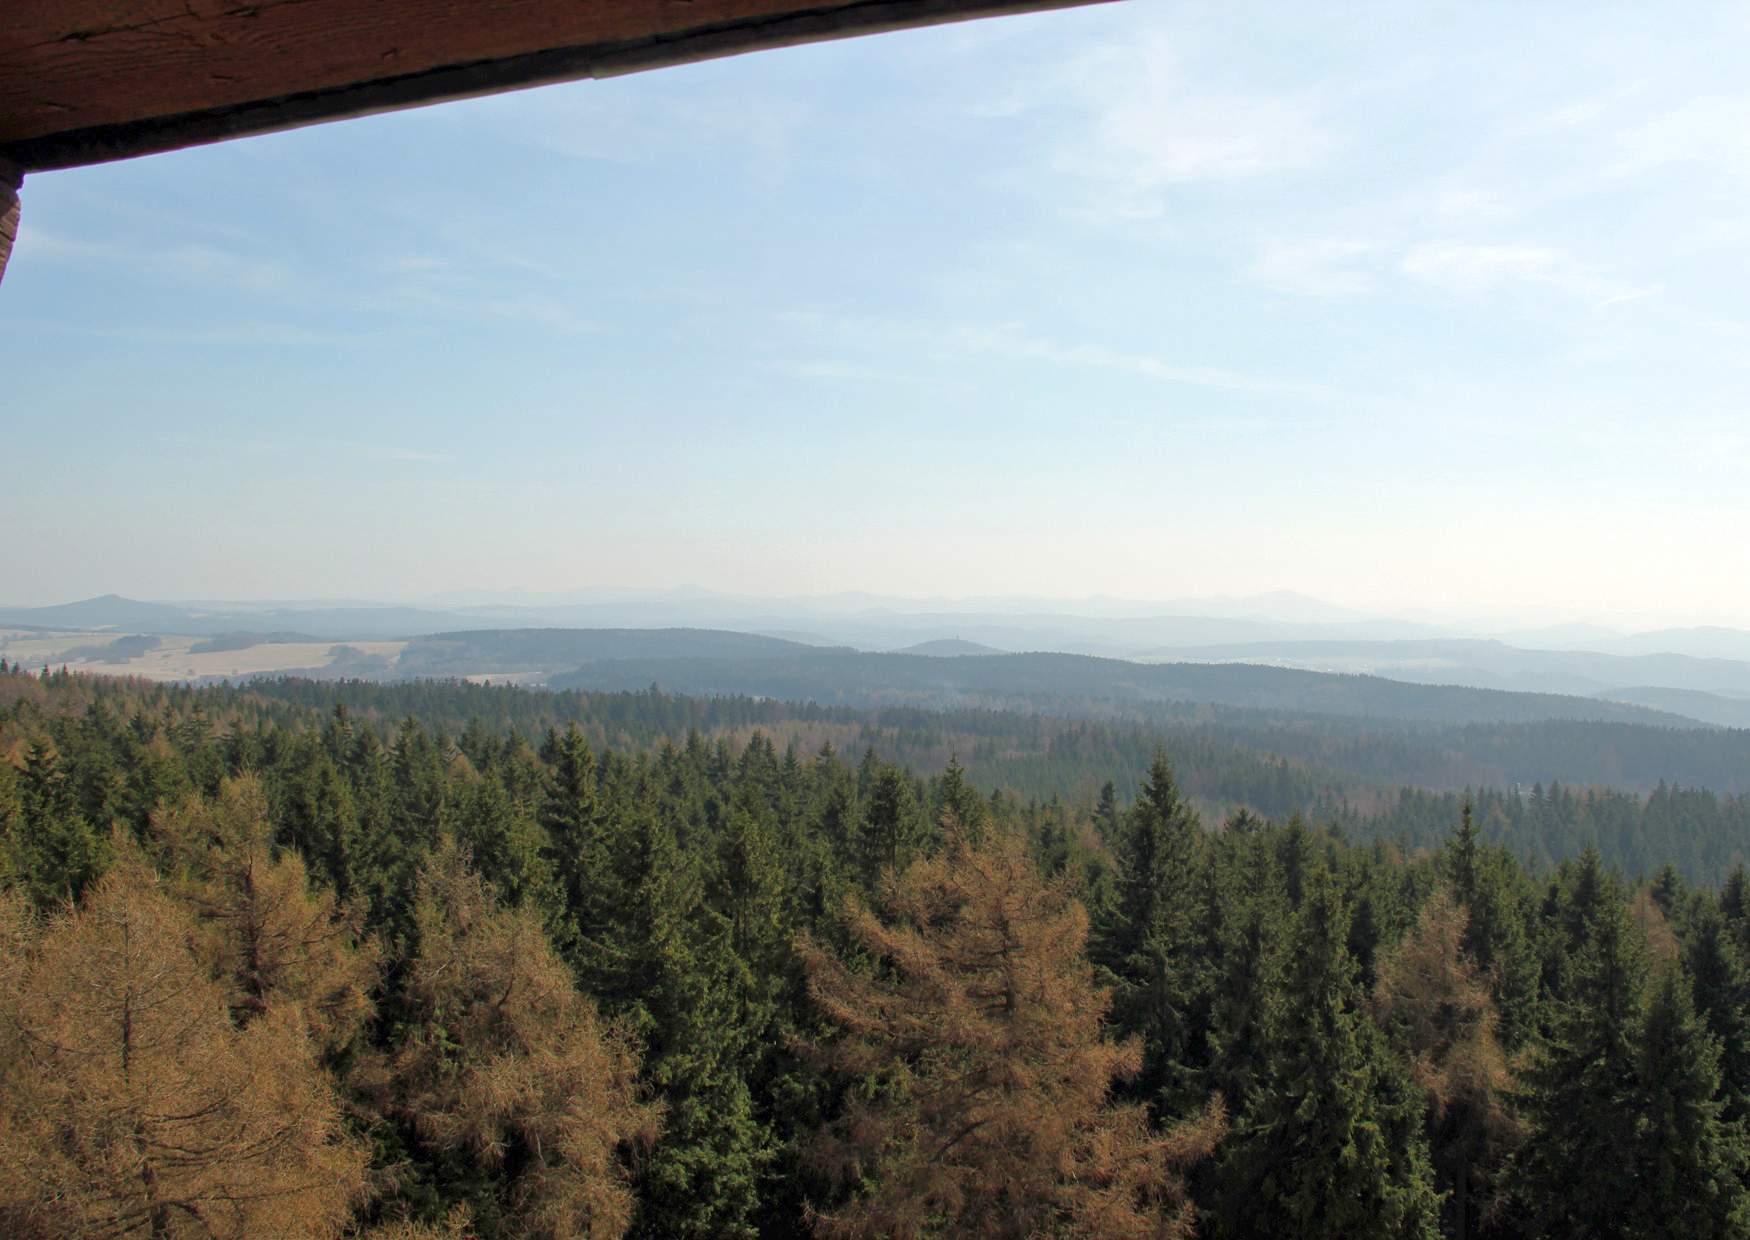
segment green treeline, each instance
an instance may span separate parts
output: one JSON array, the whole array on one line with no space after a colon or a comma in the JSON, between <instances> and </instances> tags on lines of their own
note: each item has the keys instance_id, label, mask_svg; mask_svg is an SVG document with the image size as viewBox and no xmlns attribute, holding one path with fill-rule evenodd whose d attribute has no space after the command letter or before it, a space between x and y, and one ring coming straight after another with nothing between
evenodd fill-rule
<instances>
[{"instance_id":1,"label":"green treeline","mask_svg":"<svg viewBox=\"0 0 1750 1240\"><path fill-rule=\"evenodd\" d=\"M1553 782L1505 791L1497 789L1436 793L1404 788L1393 802L1370 815L1348 807L1315 801L1308 812L1319 820L1361 835L1393 839L1412 849L1437 847L1466 803L1472 804L1481 835L1540 870L1557 861L1574 858L1590 847L1627 874L1651 877L1668 865L1689 879L1717 885L1750 860L1750 796L1719 796L1709 790L1660 785L1646 795L1607 789L1576 789Z\"/></svg>"},{"instance_id":2,"label":"green treeline","mask_svg":"<svg viewBox=\"0 0 1750 1240\"><path fill-rule=\"evenodd\" d=\"M1398 802L1416 850L1288 816L1203 817L1164 754L1151 755L1134 798L1108 785L1088 804L990 791L952 757L920 774L872 750L804 749L662 694L615 697L588 728L486 714L455 726L456 687L414 685L368 709L363 688L192 691L16 672L0 675L0 1224L5 1235L751 1236L755 1235L1742 1236L1750 1229L1750 875L1700 887L1660 861L1651 832L1632 883L1581 833L1560 864L1526 866L1506 838L1522 822L1553 831L1617 802L1561 789ZM1641 805L1642 822L1697 823L1689 794L1666 790Z\"/></svg>"},{"instance_id":3,"label":"green treeline","mask_svg":"<svg viewBox=\"0 0 1750 1240\"><path fill-rule=\"evenodd\" d=\"M354 730L369 730L385 745L409 717L472 756L490 739L514 734L535 748L549 729L577 725L594 751L630 753L686 743L691 732L741 748L757 730L777 747L811 755L827 744L850 756L870 751L912 772L940 770L955 758L973 786L1091 814L1108 782L1120 803L1137 797L1158 748L1171 754L1178 783L1207 820L1219 821L1242 809L1274 819L1300 815L1361 840L1386 838L1410 850L1437 846L1466 799L1475 803L1482 835L1536 868L1574 857L1589 847L1630 876L1650 877L1668 863L1693 882L1717 885L1750 856L1750 796L1741 791L1750 771L1750 732L1694 731L1569 722L1441 728L1314 717L1285 717L1201 705L1149 725L981 710L858 709L750 698L692 698L660 692L550 692L459 682L322 682L290 678L200 689L54 674L0 676L0 717L29 718L54 699L42 722L61 751L102 755L111 765L132 763L126 737L111 721L141 709L182 726L241 733L261 728L304 729L340 705ZM92 790L86 808L95 822L121 813L137 823L141 810L97 803Z\"/></svg>"}]
</instances>

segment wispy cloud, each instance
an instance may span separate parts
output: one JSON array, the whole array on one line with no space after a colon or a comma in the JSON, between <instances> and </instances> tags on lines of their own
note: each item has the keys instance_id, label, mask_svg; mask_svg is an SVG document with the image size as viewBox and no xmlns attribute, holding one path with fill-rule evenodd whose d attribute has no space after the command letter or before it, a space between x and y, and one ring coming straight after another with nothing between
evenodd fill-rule
<instances>
[{"instance_id":1,"label":"wispy cloud","mask_svg":"<svg viewBox=\"0 0 1750 1240\"><path fill-rule=\"evenodd\" d=\"M812 310L785 310L773 316L778 323L809 335L868 345L872 340L913 355L921 348L929 350L934 361L952 366L956 353L987 354L1063 367L1079 367L1159 382L1228 392L1293 396L1305 399L1332 400L1342 395L1323 384L1221 368L1180 363L1170 359L1084 343L1065 343L1035 335L1018 323L933 325L922 322L839 316ZM773 363L770 368L813 377L860 377L905 378L893 372L835 360Z\"/></svg>"},{"instance_id":2,"label":"wispy cloud","mask_svg":"<svg viewBox=\"0 0 1750 1240\"><path fill-rule=\"evenodd\" d=\"M1283 290L1313 296L1353 296L1369 292L1376 287L1376 276L1370 265L1383 248L1379 243L1349 240L1316 240L1299 242L1267 242L1246 270L1246 274L1261 282Z\"/></svg>"},{"instance_id":3,"label":"wispy cloud","mask_svg":"<svg viewBox=\"0 0 1750 1240\"><path fill-rule=\"evenodd\" d=\"M765 178L782 175L801 134L813 119L811 108L777 93L735 87L670 93L643 83L580 83L545 90L517 93L478 102L463 123L489 129L507 143L533 147L568 158L629 166L667 162L677 157L695 157L702 151L738 162Z\"/></svg>"},{"instance_id":4,"label":"wispy cloud","mask_svg":"<svg viewBox=\"0 0 1750 1240\"><path fill-rule=\"evenodd\" d=\"M261 258L209 244L189 243L170 246L141 246L62 235L32 226L27 217L16 243L19 253L54 262L97 264L141 270L157 278L220 286L256 295L285 293L300 283L292 268L283 262Z\"/></svg>"},{"instance_id":5,"label":"wispy cloud","mask_svg":"<svg viewBox=\"0 0 1750 1240\"><path fill-rule=\"evenodd\" d=\"M1604 89L1590 92L1554 105L1535 109L1508 127L1505 135L1514 139L1570 135L1578 131L1596 129L1651 86L1650 78L1640 77L1625 82L1615 83Z\"/></svg>"},{"instance_id":6,"label":"wispy cloud","mask_svg":"<svg viewBox=\"0 0 1750 1240\"><path fill-rule=\"evenodd\" d=\"M424 321L436 320L497 321L536 327L557 335L571 336L592 335L602 330L600 324L557 296L530 292L506 295L497 292L499 285L462 281L439 283L410 279L363 298L357 308L370 313L391 315L403 320Z\"/></svg>"},{"instance_id":7,"label":"wispy cloud","mask_svg":"<svg viewBox=\"0 0 1750 1240\"><path fill-rule=\"evenodd\" d=\"M146 325L117 325L42 319L38 324L42 329L95 338L194 348L215 347L235 347L277 349L308 348L336 349L360 346L364 343L356 333L311 328L296 324L267 322L243 322L194 326Z\"/></svg>"},{"instance_id":8,"label":"wispy cloud","mask_svg":"<svg viewBox=\"0 0 1750 1240\"><path fill-rule=\"evenodd\" d=\"M1165 34L1158 34L1133 44L1105 47L1074 62L1066 73L1066 91L1088 118L1088 125L1059 154L1060 170L1100 184L1106 209L1120 215L1149 216L1163 211L1163 195L1173 187L1202 182L1238 180L1313 168L1322 162L1338 144L1315 99L1305 96L1251 92L1201 83Z\"/></svg>"},{"instance_id":9,"label":"wispy cloud","mask_svg":"<svg viewBox=\"0 0 1750 1240\"><path fill-rule=\"evenodd\" d=\"M1651 289L1628 287L1557 247L1523 244L1432 242L1415 245L1402 255L1398 269L1410 279L1457 295L1480 296L1517 286L1537 286L1591 301L1600 306L1615 304L1647 295Z\"/></svg>"},{"instance_id":10,"label":"wispy cloud","mask_svg":"<svg viewBox=\"0 0 1750 1240\"><path fill-rule=\"evenodd\" d=\"M1596 303L1594 309L1603 309L1618 305L1639 301L1657 295L1660 290L1653 288L1644 288L1608 296Z\"/></svg>"},{"instance_id":11,"label":"wispy cloud","mask_svg":"<svg viewBox=\"0 0 1750 1240\"><path fill-rule=\"evenodd\" d=\"M1454 295L1479 298L1531 286L1592 302L1600 308L1650 297L1655 289L1629 286L1561 249L1543 245L1503 242L1426 241L1408 245L1341 240L1315 240L1289 243L1268 241L1245 271L1248 276L1270 286L1311 297L1355 296L1379 291L1390 274Z\"/></svg>"},{"instance_id":12,"label":"wispy cloud","mask_svg":"<svg viewBox=\"0 0 1750 1240\"><path fill-rule=\"evenodd\" d=\"M1400 260L1399 269L1412 279L1459 293L1486 292L1512 282L1551 282L1568 261L1559 251L1540 246L1488 244L1428 243L1411 248Z\"/></svg>"},{"instance_id":13,"label":"wispy cloud","mask_svg":"<svg viewBox=\"0 0 1750 1240\"><path fill-rule=\"evenodd\" d=\"M1321 384L1279 379L1219 368L1176 364L1163 358L1124 352L1089 344L1067 345L1031 337L1012 327L962 329L956 337L964 347L1059 365L1082 367L1120 373L1162 382L1240 393L1286 395L1324 400L1338 394Z\"/></svg>"},{"instance_id":14,"label":"wispy cloud","mask_svg":"<svg viewBox=\"0 0 1750 1240\"><path fill-rule=\"evenodd\" d=\"M908 376L891 371L836 359L780 359L757 363L757 369L804 380L872 382L901 382L910 381Z\"/></svg>"},{"instance_id":15,"label":"wispy cloud","mask_svg":"<svg viewBox=\"0 0 1750 1240\"><path fill-rule=\"evenodd\" d=\"M1679 164L1687 164L1742 180L1750 180L1750 143L1745 142L1750 130L1750 94L1710 94L1684 101L1624 129L1618 141L1623 162L1611 171L1620 176L1638 175Z\"/></svg>"}]
</instances>

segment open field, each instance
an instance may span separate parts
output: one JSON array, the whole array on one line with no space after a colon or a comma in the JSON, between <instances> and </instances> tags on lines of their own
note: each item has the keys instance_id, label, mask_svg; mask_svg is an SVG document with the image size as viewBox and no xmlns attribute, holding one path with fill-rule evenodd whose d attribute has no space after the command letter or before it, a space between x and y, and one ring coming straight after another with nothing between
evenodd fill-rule
<instances>
[{"instance_id":1,"label":"open field","mask_svg":"<svg viewBox=\"0 0 1750 1240\"><path fill-rule=\"evenodd\" d=\"M136 645L156 644L130 655L128 646L114 652L114 644L138 636L107 633L0 630L0 656L28 667L65 665L80 671L164 681L199 681L301 671L318 671L332 667L341 659L353 664L363 660L381 661L380 666L394 663L408 643L404 641L351 642L270 642L229 650L196 650L210 639L193 636L138 637Z\"/></svg>"}]
</instances>

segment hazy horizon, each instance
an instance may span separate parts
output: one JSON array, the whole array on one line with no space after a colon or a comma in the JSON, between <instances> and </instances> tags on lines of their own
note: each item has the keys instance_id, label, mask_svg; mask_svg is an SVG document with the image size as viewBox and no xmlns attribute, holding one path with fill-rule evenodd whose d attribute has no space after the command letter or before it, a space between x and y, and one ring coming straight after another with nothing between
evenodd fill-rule
<instances>
[{"instance_id":1,"label":"hazy horizon","mask_svg":"<svg viewBox=\"0 0 1750 1240\"><path fill-rule=\"evenodd\" d=\"M673 605L720 603L751 619L761 607L771 607L771 618L861 614L865 611L928 616L1030 614L1088 619L1149 618L1176 616L1228 619L1260 618L1315 626L1376 621L1397 621L1486 635L1597 627L1625 635L1666 629L1725 628L1750 631L1750 621L1727 616L1701 617L1674 612L1600 614L1561 608L1505 610L1432 603L1373 608L1298 590L1270 590L1251 595L1189 595L1172 598L1111 595L1057 596L1018 594L904 596L857 590L796 594L759 594L686 582L660 587L601 585L552 590L459 588L414 594L288 596L223 593L197 597L107 590L77 598L0 597L0 611L60 606L114 596L134 601L212 610L243 610L400 607L437 611L536 610L628 604Z\"/></svg>"},{"instance_id":2,"label":"hazy horizon","mask_svg":"<svg viewBox=\"0 0 1750 1240\"><path fill-rule=\"evenodd\" d=\"M1678 24L1635 5L1322 12L1192 4L1102 6L867 38L394 114L101 167L32 175L0 309L0 369L9 379L6 590L16 606L91 598L423 598L460 589L565 592L591 580L652 592L686 582L744 595L1177 599L1291 590L1372 615L1498 617L1504 624L1749 625L1750 324L1741 294L1750 247L1750 98L1737 73L1750 39L1743 6L1695 5Z\"/></svg>"}]
</instances>

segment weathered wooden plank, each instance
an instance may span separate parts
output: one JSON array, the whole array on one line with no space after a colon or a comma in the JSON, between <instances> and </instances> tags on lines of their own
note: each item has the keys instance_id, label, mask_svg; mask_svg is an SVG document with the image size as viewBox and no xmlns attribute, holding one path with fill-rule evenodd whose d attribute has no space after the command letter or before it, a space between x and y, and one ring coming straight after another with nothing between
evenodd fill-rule
<instances>
[{"instance_id":1,"label":"weathered wooden plank","mask_svg":"<svg viewBox=\"0 0 1750 1240\"><path fill-rule=\"evenodd\" d=\"M636 71L746 51L981 16L1066 7L1100 0L620 0L134 0L16 0L0 30L0 150L28 169L62 167L541 83Z\"/></svg>"},{"instance_id":2,"label":"weathered wooden plank","mask_svg":"<svg viewBox=\"0 0 1750 1240\"><path fill-rule=\"evenodd\" d=\"M21 213L21 205L18 192L22 182L22 169L4 158L0 158L0 283L4 280L5 270L15 241Z\"/></svg>"}]
</instances>

